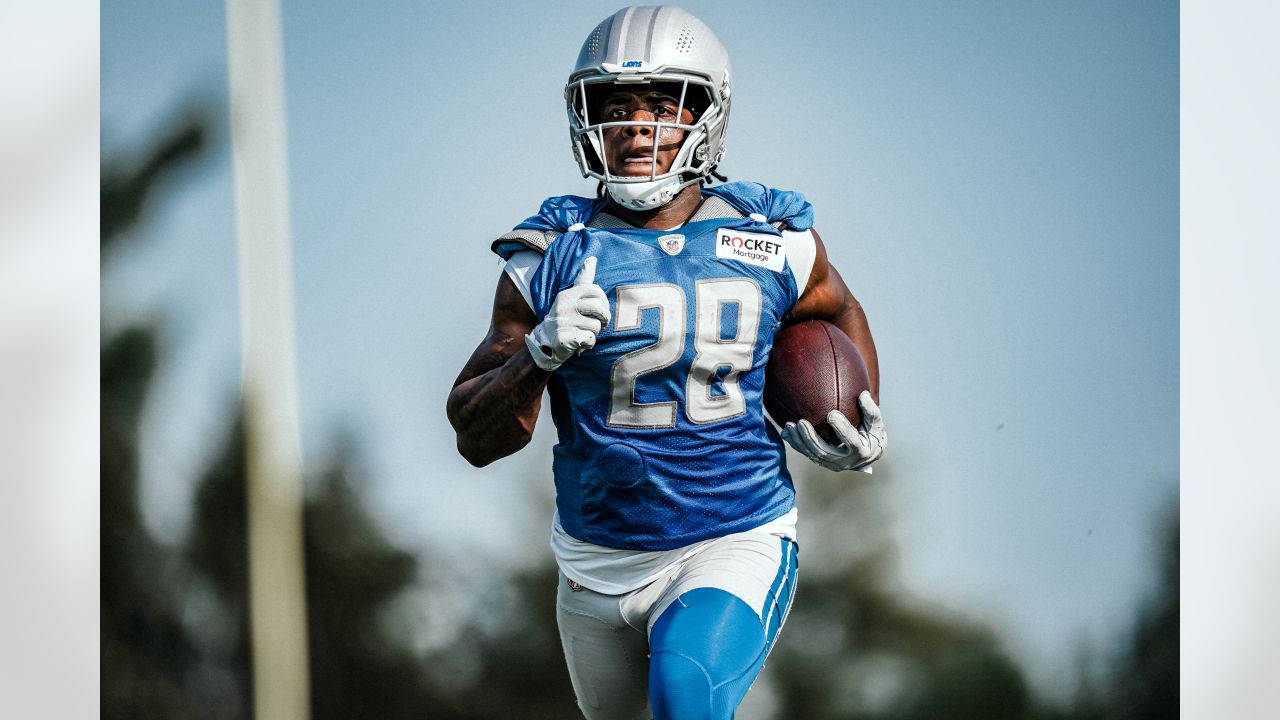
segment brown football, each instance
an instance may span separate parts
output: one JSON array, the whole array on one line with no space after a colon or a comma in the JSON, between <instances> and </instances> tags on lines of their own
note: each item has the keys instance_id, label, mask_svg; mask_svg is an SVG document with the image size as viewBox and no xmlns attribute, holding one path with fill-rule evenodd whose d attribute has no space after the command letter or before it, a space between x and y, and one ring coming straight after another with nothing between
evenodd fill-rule
<instances>
[{"instance_id":1,"label":"brown football","mask_svg":"<svg viewBox=\"0 0 1280 720\"><path fill-rule=\"evenodd\" d=\"M825 440L835 443L836 439L825 418L832 409L839 409L856 428L860 421L860 412L857 400L860 393L870 387L867 367L852 340L839 328L823 320L808 320L783 328L775 337L765 376L764 399L765 408L778 426L804 419L809 420Z\"/></svg>"}]
</instances>

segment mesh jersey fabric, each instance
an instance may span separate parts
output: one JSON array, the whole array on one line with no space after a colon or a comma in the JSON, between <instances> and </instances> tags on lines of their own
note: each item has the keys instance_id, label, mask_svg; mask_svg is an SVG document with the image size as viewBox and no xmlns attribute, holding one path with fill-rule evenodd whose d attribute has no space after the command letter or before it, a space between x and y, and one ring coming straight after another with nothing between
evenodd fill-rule
<instances>
[{"instance_id":1,"label":"mesh jersey fabric","mask_svg":"<svg viewBox=\"0 0 1280 720\"><path fill-rule=\"evenodd\" d=\"M544 318L556 294L572 284L586 257L597 257L596 281L609 297L615 320L598 335L595 347L568 361L554 374L548 387L559 441L553 451L558 517L565 531L576 538L606 547L639 550L667 550L761 525L794 507L794 490L786 468L782 442L762 413L763 372L776 330L800 293L785 262L779 269L717 255L718 230L780 243L783 233L770 223L804 229L812 225L812 208L802 196L752 183L735 183L703 190L750 217L712 217L693 221L672 232L625 227L587 227L605 202L572 196L551 198L516 230L546 233L549 238L542 261L528 279L534 313ZM499 240L494 249L506 258L529 244ZM674 252L660 241L678 235L682 244Z\"/></svg>"}]
</instances>

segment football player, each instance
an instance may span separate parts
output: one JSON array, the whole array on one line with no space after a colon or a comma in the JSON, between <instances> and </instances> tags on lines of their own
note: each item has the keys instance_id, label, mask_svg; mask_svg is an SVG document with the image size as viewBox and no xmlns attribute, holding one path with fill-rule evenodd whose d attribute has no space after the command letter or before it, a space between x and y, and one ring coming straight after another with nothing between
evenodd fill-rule
<instances>
[{"instance_id":1,"label":"football player","mask_svg":"<svg viewBox=\"0 0 1280 720\"><path fill-rule=\"evenodd\" d=\"M756 677L788 613L798 577L797 513L782 440L829 470L869 470L886 445L879 407L877 353L863 310L830 262L813 224L813 207L799 194L744 182L728 183L715 171L724 154L732 81L727 51L707 26L684 10L668 7L631 7L604 20L587 37L564 91L573 153L584 176L598 181L597 197L555 196L492 246L507 263L498 283L489 332L463 368L448 399L448 412L462 455L478 467L513 453L529 443L546 389L558 438L552 465L557 495L550 543L561 571L556 615L578 706L589 720L730 718ZM859 398L862 420L857 427L837 411L827 417L842 442L827 444L807 421L787 424L780 436L762 414L764 370L775 333L786 324L814 317L834 323L852 339L867 364L872 390Z\"/></svg>"}]
</instances>

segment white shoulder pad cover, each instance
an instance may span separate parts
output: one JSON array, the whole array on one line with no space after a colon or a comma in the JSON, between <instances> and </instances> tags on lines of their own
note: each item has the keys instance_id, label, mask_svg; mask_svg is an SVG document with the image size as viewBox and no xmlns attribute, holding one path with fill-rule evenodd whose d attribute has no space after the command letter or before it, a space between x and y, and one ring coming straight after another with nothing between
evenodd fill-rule
<instances>
[{"instance_id":1,"label":"white shoulder pad cover","mask_svg":"<svg viewBox=\"0 0 1280 720\"><path fill-rule=\"evenodd\" d=\"M542 253L532 250L524 250L515 252L504 264L503 270L513 282L530 308L534 307L531 294L530 279L542 261Z\"/></svg>"},{"instance_id":2,"label":"white shoulder pad cover","mask_svg":"<svg viewBox=\"0 0 1280 720\"><path fill-rule=\"evenodd\" d=\"M812 232L808 230L796 232L783 229L784 244L786 257L793 274L800 295L804 294L816 257L816 247Z\"/></svg>"}]
</instances>

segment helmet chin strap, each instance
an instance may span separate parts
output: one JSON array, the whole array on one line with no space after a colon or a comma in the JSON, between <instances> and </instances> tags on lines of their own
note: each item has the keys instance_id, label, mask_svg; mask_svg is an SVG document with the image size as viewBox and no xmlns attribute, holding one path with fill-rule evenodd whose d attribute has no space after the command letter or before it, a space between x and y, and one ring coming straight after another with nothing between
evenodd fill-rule
<instances>
[{"instance_id":1,"label":"helmet chin strap","mask_svg":"<svg viewBox=\"0 0 1280 720\"><path fill-rule=\"evenodd\" d=\"M630 210L645 211L657 209L671 201L683 185L678 175L662 179L642 182L605 182L608 194L618 204Z\"/></svg>"}]
</instances>

